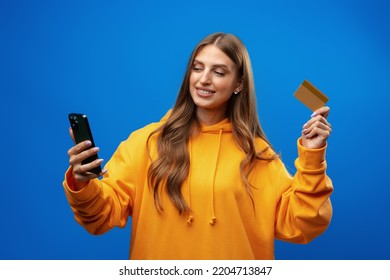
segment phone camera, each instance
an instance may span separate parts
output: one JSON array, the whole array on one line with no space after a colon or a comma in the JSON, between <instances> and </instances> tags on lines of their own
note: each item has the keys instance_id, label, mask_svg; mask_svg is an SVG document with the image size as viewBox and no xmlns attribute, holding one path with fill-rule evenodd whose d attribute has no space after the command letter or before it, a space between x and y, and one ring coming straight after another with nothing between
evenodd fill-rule
<instances>
[{"instance_id":1,"label":"phone camera","mask_svg":"<svg viewBox=\"0 0 390 280\"><path fill-rule=\"evenodd\" d=\"M71 124L73 130L78 130L79 127L77 122L75 122Z\"/></svg>"}]
</instances>

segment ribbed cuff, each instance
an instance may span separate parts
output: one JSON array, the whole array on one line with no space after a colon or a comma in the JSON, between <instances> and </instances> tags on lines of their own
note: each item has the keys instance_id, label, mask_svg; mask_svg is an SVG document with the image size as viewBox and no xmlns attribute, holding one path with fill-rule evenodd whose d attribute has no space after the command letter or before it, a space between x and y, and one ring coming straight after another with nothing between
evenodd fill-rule
<instances>
[{"instance_id":1,"label":"ribbed cuff","mask_svg":"<svg viewBox=\"0 0 390 280\"><path fill-rule=\"evenodd\" d=\"M99 192L98 187L98 185L94 181L98 179L94 179L90 180L88 184L83 188L81 190L75 191L75 182L72 171L70 166L66 172L65 175L65 179L63 183L63 185L68 196L74 200L78 202L81 202L89 200L95 195Z\"/></svg>"},{"instance_id":2,"label":"ribbed cuff","mask_svg":"<svg viewBox=\"0 0 390 280\"><path fill-rule=\"evenodd\" d=\"M326 153L327 144L324 145L324 147L317 149L309 149L304 147L301 143L301 138L299 138L297 142L298 150L298 160L297 158L298 163L303 169L308 170L315 170L322 169L326 167L325 157Z\"/></svg>"}]
</instances>

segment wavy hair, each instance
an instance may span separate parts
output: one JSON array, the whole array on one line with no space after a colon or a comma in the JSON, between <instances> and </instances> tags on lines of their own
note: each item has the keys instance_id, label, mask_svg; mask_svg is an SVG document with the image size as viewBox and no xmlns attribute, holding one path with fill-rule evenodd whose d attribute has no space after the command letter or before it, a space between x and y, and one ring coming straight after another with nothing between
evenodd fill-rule
<instances>
[{"instance_id":1,"label":"wavy hair","mask_svg":"<svg viewBox=\"0 0 390 280\"><path fill-rule=\"evenodd\" d=\"M180 88L177 99L169 117L164 124L149 135L148 144L152 136L157 134L157 158L151 164L148 171L149 184L154 193L154 201L158 210L163 210L160 198L160 191L165 186L168 196L180 214L191 210L182 195L181 188L189 173L190 163L188 148L189 139L199 126L196 115L196 108L189 91L191 70L195 58L202 48L208 45L215 45L229 57L234 63L242 80L243 87L239 95L233 94L229 102L226 114L232 124L233 134L237 143L245 155L239 167L241 176L246 189L251 194L248 176L257 159L266 160L272 160L276 156L264 156L262 151L256 153L255 138L261 137L269 144L258 118L253 74L250 59L246 48L239 38L231 34L215 33L204 38L194 49L189 59L185 75Z\"/></svg>"}]
</instances>

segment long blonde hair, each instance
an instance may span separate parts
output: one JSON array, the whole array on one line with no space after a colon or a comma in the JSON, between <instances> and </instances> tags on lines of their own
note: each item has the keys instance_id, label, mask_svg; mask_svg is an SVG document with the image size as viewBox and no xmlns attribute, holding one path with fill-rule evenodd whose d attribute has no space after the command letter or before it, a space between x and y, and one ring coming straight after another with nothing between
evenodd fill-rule
<instances>
[{"instance_id":1,"label":"long blonde hair","mask_svg":"<svg viewBox=\"0 0 390 280\"><path fill-rule=\"evenodd\" d=\"M251 195L248 176L253 167L256 159L270 160L275 157L263 157L261 153L256 153L255 138L259 137L268 142L259 122L256 104L256 97L251 62L247 51L241 40L232 34L214 33L204 38L194 49L189 60L184 78L182 82L176 102L169 117L163 125L151 133L148 139L148 146L150 138L158 132L157 146L158 158L151 163L148 171L149 185L153 188L155 205L159 210L163 210L159 194L160 188L165 186L168 195L180 214L191 211L181 193L181 188L189 173L190 163L188 148L188 142L195 128L198 124L196 116L196 108L189 91L189 80L194 60L201 49L207 45L215 45L227 55L235 64L242 79L243 87L240 93L231 97L226 114L231 122L235 139L239 146L246 155L239 166L241 177L247 190Z\"/></svg>"}]
</instances>

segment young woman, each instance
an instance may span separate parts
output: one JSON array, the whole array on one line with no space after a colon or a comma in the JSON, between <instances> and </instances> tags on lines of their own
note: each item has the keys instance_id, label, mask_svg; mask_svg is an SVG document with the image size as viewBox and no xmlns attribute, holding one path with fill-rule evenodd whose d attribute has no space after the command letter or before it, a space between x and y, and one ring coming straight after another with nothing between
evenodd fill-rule
<instances>
[{"instance_id":1,"label":"young woman","mask_svg":"<svg viewBox=\"0 0 390 280\"><path fill-rule=\"evenodd\" d=\"M124 227L131 215L132 223L130 259L274 259L274 238L297 243L307 243L324 231L330 223L332 212L330 197L333 189L331 181L326 174L325 152L327 139L331 132L331 126L326 119L329 112L328 106L318 109L303 127L302 135L298 140L298 157L295 162L297 173L292 177L268 142L260 125L256 108L255 91L250 61L246 48L238 38L231 34L215 33L204 38L193 51L174 107L160 122L150 124L132 133L129 138L121 143L101 174L103 178L99 180L96 175L88 171L102 163L100 159L82 166L84 159L97 152L98 148L88 149L90 142L85 141L69 149L70 167L66 173L63 185L76 220L92 234L101 234L116 226Z\"/></svg>"}]
</instances>

